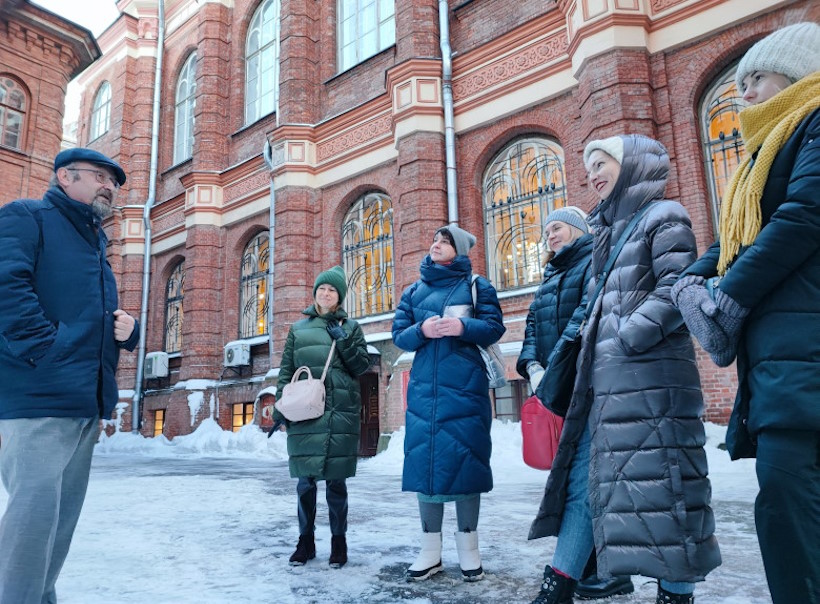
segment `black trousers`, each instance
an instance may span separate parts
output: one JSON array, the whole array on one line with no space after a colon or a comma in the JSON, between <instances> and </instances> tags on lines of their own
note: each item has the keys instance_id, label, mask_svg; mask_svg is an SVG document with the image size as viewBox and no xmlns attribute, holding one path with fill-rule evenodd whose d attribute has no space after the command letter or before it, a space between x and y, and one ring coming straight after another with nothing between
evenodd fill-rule
<instances>
[{"instance_id":1,"label":"black trousers","mask_svg":"<svg viewBox=\"0 0 820 604\"><path fill-rule=\"evenodd\" d=\"M326 480L326 499L329 510L329 522L332 536L345 536L347 527L348 505L348 494L345 480ZM315 524L317 497L317 479L301 477L297 484L299 529L300 535L313 535L315 528Z\"/></svg>"},{"instance_id":2,"label":"black trousers","mask_svg":"<svg viewBox=\"0 0 820 604\"><path fill-rule=\"evenodd\" d=\"M788 430L765 430L758 435L758 443L756 469L760 490L755 503L755 515L756 527L768 584L774 604L820 604L820 433L812 431Z\"/></svg>"}]
</instances>

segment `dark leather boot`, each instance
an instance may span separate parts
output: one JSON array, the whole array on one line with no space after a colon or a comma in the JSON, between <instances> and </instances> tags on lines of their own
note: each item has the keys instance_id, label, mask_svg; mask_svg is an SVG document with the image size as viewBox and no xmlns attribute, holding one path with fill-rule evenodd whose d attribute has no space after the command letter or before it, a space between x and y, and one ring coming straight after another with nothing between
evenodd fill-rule
<instances>
[{"instance_id":1,"label":"dark leather boot","mask_svg":"<svg viewBox=\"0 0 820 604\"><path fill-rule=\"evenodd\" d=\"M331 552L329 560L329 565L333 568L342 568L347 562L347 554L346 537L342 535L340 536L332 536L331 541Z\"/></svg>"},{"instance_id":2,"label":"dark leather boot","mask_svg":"<svg viewBox=\"0 0 820 604\"><path fill-rule=\"evenodd\" d=\"M573 604L572 596L577 581L557 574L550 566L545 566L544 579L539 594L531 604Z\"/></svg>"},{"instance_id":3,"label":"dark leather boot","mask_svg":"<svg viewBox=\"0 0 820 604\"><path fill-rule=\"evenodd\" d=\"M575 595L580 599L594 599L605 598L616 595L630 594L634 592L634 585L629 576L615 576L608 580L600 579L596 573L579 581L575 589Z\"/></svg>"},{"instance_id":4,"label":"dark leather boot","mask_svg":"<svg viewBox=\"0 0 820 604\"><path fill-rule=\"evenodd\" d=\"M694 594L676 594L666 591L659 584L657 596L656 604L694 604L695 600Z\"/></svg>"},{"instance_id":5,"label":"dark leather boot","mask_svg":"<svg viewBox=\"0 0 820 604\"><path fill-rule=\"evenodd\" d=\"M296 550L291 556L288 563L292 566L300 566L306 564L307 561L314 558L316 553L314 537L313 535L300 535Z\"/></svg>"}]
</instances>

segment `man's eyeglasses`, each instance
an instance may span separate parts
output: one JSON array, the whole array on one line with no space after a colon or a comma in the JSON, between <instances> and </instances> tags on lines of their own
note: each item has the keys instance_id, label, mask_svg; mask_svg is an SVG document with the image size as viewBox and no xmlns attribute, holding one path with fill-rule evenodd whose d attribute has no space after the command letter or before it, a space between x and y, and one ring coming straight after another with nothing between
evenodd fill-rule
<instances>
[{"instance_id":1,"label":"man's eyeglasses","mask_svg":"<svg viewBox=\"0 0 820 604\"><path fill-rule=\"evenodd\" d=\"M86 168L68 167L67 166L66 170L79 171L83 171L90 172L94 174L98 183L103 184L107 181L111 183L117 191L120 187L120 186L116 178L100 170Z\"/></svg>"}]
</instances>

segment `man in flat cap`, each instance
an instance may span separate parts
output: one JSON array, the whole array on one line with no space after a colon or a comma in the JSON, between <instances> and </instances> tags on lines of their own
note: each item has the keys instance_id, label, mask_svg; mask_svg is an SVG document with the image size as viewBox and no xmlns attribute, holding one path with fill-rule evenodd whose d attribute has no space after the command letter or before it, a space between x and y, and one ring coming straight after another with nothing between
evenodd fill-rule
<instances>
[{"instance_id":1,"label":"man in flat cap","mask_svg":"<svg viewBox=\"0 0 820 604\"><path fill-rule=\"evenodd\" d=\"M119 398L115 375L120 349L134 350L140 334L134 319L118 307L117 285L106 257L107 240L101 221L109 215L118 189L127 179L119 164L95 150L78 148L61 152L56 156L51 186L41 200L18 200L0 208L0 429L0 476L9 496L5 513L0 521L0 604L43 604L56 602L55 584L69 548L86 494L93 448L100 434L100 418L109 418Z\"/></svg>"}]
</instances>

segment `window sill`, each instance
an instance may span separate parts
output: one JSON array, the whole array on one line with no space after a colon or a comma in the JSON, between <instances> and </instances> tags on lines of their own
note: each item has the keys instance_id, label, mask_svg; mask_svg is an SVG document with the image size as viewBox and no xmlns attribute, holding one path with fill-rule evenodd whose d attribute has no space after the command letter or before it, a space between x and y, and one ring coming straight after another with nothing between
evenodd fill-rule
<instances>
[{"instance_id":1,"label":"window sill","mask_svg":"<svg viewBox=\"0 0 820 604\"><path fill-rule=\"evenodd\" d=\"M247 131L257 126L261 125L261 123L268 120L268 119L276 116L276 111L272 111L262 116L253 122L246 124L228 136L233 138L241 135Z\"/></svg>"}]
</instances>

